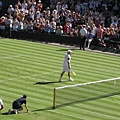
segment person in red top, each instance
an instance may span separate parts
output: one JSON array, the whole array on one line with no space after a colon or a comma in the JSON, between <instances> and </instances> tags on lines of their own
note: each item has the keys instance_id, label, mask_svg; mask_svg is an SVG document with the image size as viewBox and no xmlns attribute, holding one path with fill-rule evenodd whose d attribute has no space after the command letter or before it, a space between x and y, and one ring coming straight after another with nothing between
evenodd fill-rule
<instances>
[{"instance_id":1,"label":"person in red top","mask_svg":"<svg viewBox=\"0 0 120 120\"><path fill-rule=\"evenodd\" d=\"M39 11L42 11L43 6L41 2L41 0L39 0L36 6L37 10L39 9Z\"/></svg>"}]
</instances>

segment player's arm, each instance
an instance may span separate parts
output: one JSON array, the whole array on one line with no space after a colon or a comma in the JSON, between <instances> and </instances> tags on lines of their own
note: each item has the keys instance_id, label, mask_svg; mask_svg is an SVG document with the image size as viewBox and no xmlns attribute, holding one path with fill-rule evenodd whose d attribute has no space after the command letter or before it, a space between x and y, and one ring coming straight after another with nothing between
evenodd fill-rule
<instances>
[{"instance_id":1,"label":"player's arm","mask_svg":"<svg viewBox=\"0 0 120 120\"><path fill-rule=\"evenodd\" d=\"M25 103L25 107L28 113L28 108L26 104Z\"/></svg>"},{"instance_id":2,"label":"player's arm","mask_svg":"<svg viewBox=\"0 0 120 120\"><path fill-rule=\"evenodd\" d=\"M68 57L68 62L67 60L68 64L68 68L71 69L70 61Z\"/></svg>"}]
</instances>

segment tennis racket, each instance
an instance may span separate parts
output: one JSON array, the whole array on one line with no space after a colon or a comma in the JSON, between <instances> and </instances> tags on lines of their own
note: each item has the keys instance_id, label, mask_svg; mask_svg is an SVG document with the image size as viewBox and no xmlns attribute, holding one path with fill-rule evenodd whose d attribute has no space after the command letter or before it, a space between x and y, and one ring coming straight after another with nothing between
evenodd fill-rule
<instances>
[{"instance_id":1,"label":"tennis racket","mask_svg":"<svg viewBox=\"0 0 120 120\"><path fill-rule=\"evenodd\" d=\"M76 76L76 72L72 70L73 71L71 71L74 76Z\"/></svg>"}]
</instances>

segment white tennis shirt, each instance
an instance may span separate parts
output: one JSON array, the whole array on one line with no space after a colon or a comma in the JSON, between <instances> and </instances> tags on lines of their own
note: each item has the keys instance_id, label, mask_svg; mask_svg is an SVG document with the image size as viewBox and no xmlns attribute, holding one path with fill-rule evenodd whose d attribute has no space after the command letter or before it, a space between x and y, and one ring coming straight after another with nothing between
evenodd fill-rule
<instances>
[{"instance_id":1,"label":"white tennis shirt","mask_svg":"<svg viewBox=\"0 0 120 120\"><path fill-rule=\"evenodd\" d=\"M64 59L63 66L68 66L68 61L70 63L71 58L70 54L66 54Z\"/></svg>"}]
</instances>

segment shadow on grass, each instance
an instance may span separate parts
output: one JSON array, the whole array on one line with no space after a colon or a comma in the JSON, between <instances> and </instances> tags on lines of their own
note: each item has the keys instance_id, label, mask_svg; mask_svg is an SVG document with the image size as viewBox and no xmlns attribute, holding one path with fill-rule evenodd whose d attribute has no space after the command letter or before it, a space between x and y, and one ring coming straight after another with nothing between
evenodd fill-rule
<instances>
[{"instance_id":1,"label":"shadow on grass","mask_svg":"<svg viewBox=\"0 0 120 120\"><path fill-rule=\"evenodd\" d=\"M8 112L1 113L1 115L10 115L15 114L12 110L10 114L8 114Z\"/></svg>"},{"instance_id":2,"label":"shadow on grass","mask_svg":"<svg viewBox=\"0 0 120 120\"><path fill-rule=\"evenodd\" d=\"M63 81L61 82L57 81L55 82L48 81L44 82L37 82L33 85L42 84L40 85L44 84L42 85L48 84L61 83L66 82L70 82L68 81Z\"/></svg>"},{"instance_id":3,"label":"shadow on grass","mask_svg":"<svg viewBox=\"0 0 120 120\"><path fill-rule=\"evenodd\" d=\"M120 92L115 92L113 93L107 94L95 97L93 97L85 99L72 102L66 103L59 105L56 106L56 108L67 106L74 104L81 103L85 102L90 101L96 100L108 97L116 95L119 95L120 93Z\"/></svg>"},{"instance_id":4,"label":"shadow on grass","mask_svg":"<svg viewBox=\"0 0 120 120\"><path fill-rule=\"evenodd\" d=\"M67 53L67 50L70 50L68 49L73 50L71 51L77 50L73 48L70 48L66 49L60 49L55 51L66 51Z\"/></svg>"},{"instance_id":5,"label":"shadow on grass","mask_svg":"<svg viewBox=\"0 0 120 120\"><path fill-rule=\"evenodd\" d=\"M50 107L39 109L33 111L31 112L43 111L48 110L52 110L62 107L69 106L74 104L86 102L100 99L112 96L117 95L119 95L120 93L120 92L114 92L116 93L112 93L99 96L95 97L93 97L81 100L71 102L62 104L60 105L58 105L53 109L52 105L51 107Z\"/></svg>"}]
</instances>

